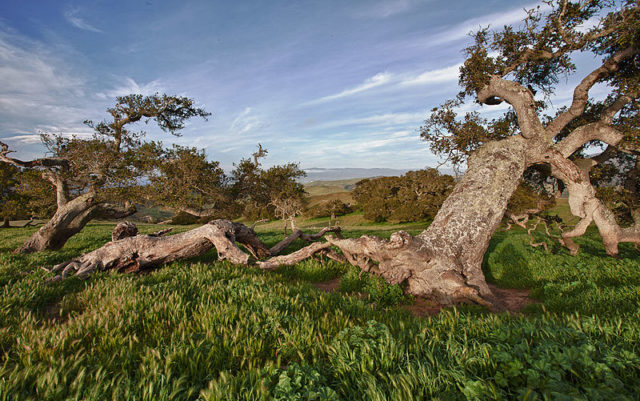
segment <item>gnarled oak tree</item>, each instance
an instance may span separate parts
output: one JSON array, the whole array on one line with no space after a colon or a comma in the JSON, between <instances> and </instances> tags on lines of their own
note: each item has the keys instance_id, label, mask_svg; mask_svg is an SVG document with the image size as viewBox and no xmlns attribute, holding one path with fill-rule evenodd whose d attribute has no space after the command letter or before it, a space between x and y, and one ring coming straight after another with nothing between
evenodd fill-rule
<instances>
[{"instance_id":1,"label":"gnarled oak tree","mask_svg":"<svg viewBox=\"0 0 640 401\"><path fill-rule=\"evenodd\" d=\"M59 135L43 135L42 139L51 156L29 161L23 161L9 156L10 150L6 144L0 142L0 161L25 169L38 170L56 192L57 210L50 220L16 251L25 253L38 251L60 249L70 237L76 234L92 219L98 217L124 217L136 211L132 203L119 204L126 196L127 190L136 185L136 180L147 172L152 160L156 159L161 146L157 143L141 141L144 133L129 130L130 125L141 120L154 120L162 130L177 135L187 119L198 116L205 118L210 114L194 106L193 100L183 97L156 94L151 96L133 95L118 97L115 106L106 110L112 118L96 124L90 121L84 121L96 131L91 139L70 138Z\"/></svg>"}]
</instances>

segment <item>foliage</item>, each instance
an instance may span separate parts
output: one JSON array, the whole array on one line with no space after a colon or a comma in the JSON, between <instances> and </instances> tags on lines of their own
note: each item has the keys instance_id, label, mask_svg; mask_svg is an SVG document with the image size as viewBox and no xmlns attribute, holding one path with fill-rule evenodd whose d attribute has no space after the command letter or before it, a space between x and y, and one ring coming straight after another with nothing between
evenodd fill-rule
<instances>
[{"instance_id":1,"label":"foliage","mask_svg":"<svg viewBox=\"0 0 640 401\"><path fill-rule=\"evenodd\" d=\"M306 175L295 163L274 166L267 169L262 168L259 160L267 154L266 150L259 146L259 150L253 155L253 160L244 158L237 164L231 174L231 181L230 192L232 197L243 206L243 216L251 220L276 217L276 207L274 203L282 204L287 203L298 206L304 204L304 186L295 180ZM296 211L302 207L294 207Z\"/></svg>"},{"instance_id":2,"label":"foliage","mask_svg":"<svg viewBox=\"0 0 640 401\"><path fill-rule=\"evenodd\" d=\"M40 172L28 169L21 171L19 175L18 190L22 198L26 201L25 208L30 215L44 219L51 217L55 212L57 207L55 190L54 192L51 183L45 180Z\"/></svg>"},{"instance_id":3,"label":"foliage","mask_svg":"<svg viewBox=\"0 0 640 401\"><path fill-rule=\"evenodd\" d=\"M170 148L165 149L149 175L150 186L139 188L144 192L144 196L155 203L168 206L184 213L191 213L197 216L234 217L229 209L231 202L226 189L227 179L218 161L208 161L205 152L194 147L186 147L174 145Z\"/></svg>"},{"instance_id":4,"label":"foliage","mask_svg":"<svg viewBox=\"0 0 640 401\"><path fill-rule=\"evenodd\" d=\"M42 218L48 218L55 212L56 206L55 194L52 190L50 183L44 180L39 172L30 170L22 170L12 165L5 163L0 163L0 217L8 219L15 219L28 218L32 216L36 216Z\"/></svg>"},{"instance_id":5,"label":"foliage","mask_svg":"<svg viewBox=\"0 0 640 401\"><path fill-rule=\"evenodd\" d=\"M26 199L18 191L18 176L20 172L18 168L4 163L0 163L0 217L7 220L7 221L18 216L24 216L26 213L25 207Z\"/></svg>"},{"instance_id":6,"label":"foliage","mask_svg":"<svg viewBox=\"0 0 640 401\"><path fill-rule=\"evenodd\" d=\"M509 201L507 212L517 215L523 213L537 213L541 211L549 209L555 205L555 198L549 196L544 193L541 193L529 184L523 181L519 185Z\"/></svg>"},{"instance_id":7,"label":"foliage","mask_svg":"<svg viewBox=\"0 0 640 401\"><path fill-rule=\"evenodd\" d=\"M353 191L353 197L362 208L366 219L377 222L388 221L405 222L418 221L434 217L442 204L453 188L455 182L452 176L442 175L435 169L425 169L427 170L411 171L400 177L383 177L358 181Z\"/></svg>"},{"instance_id":8,"label":"foliage","mask_svg":"<svg viewBox=\"0 0 640 401\"><path fill-rule=\"evenodd\" d=\"M341 216L353 212L353 208L349 205L338 199L333 200L325 201L313 206L306 211L304 214L312 218L316 218L336 216Z\"/></svg>"},{"instance_id":9,"label":"foliage","mask_svg":"<svg viewBox=\"0 0 640 401\"><path fill-rule=\"evenodd\" d=\"M618 223L624 226L632 225L637 218L634 220L634 215L640 213L640 159L637 155L618 152L605 162L595 167L590 173L590 178L596 188L598 198L602 200L615 215Z\"/></svg>"}]
</instances>

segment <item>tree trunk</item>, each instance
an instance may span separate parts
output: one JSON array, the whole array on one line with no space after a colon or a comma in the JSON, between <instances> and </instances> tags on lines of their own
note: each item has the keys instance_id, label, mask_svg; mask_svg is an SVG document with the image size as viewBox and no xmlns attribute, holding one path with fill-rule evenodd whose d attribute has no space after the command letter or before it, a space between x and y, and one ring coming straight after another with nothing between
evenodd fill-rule
<instances>
[{"instance_id":1,"label":"tree trunk","mask_svg":"<svg viewBox=\"0 0 640 401\"><path fill-rule=\"evenodd\" d=\"M481 266L484 255L492 235L497 228L506 210L508 202L516 188L526 167L525 142L520 136L486 144L469 158L468 170L444 203L429 228L416 237L402 231L393 234L388 242L372 236L343 240L328 238L329 242L339 247L349 262L359 266L364 270L378 273L390 283L407 283L407 293L432 298L445 305L451 304L465 299L482 304L494 303L493 296L485 281Z\"/></svg>"},{"instance_id":2,"label":"tree trunk","mask_svg":"<svg viewBox=\"0 0 640 401\"><path fill-rule=\"evenodd\" d=\"M124 209L119 209L108 204L103 204L96 202L94 197L90 194L83 194L64 204L59 207L54 215L41 229L36 232L21 246L14 251L18 253L29 253L47 250L58 250L62 248L69 238L81 231L90 220L101 216L111 218L123 218L135 212L133 205L129 205Z\"/></svg>"}]
</instances>

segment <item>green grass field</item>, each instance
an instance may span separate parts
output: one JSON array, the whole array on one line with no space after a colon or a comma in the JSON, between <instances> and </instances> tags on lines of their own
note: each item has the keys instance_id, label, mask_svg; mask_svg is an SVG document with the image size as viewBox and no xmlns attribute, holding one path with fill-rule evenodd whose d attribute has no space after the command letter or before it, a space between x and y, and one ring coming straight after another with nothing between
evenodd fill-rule
<instances>
[{"instance_id":1,"label":"green grass field","mask_svg":"<svg viewBox=\"0 0 640 401\"><path fill-rule=\"evenodd\" d=\"M640 397L640 259L632 246L623 245L619 260L607 257L594 229L579 241L583 250L576 258L550 242L552 253L529 247L525 231L496 232L485 258L485 273L490 281L502 287L529 288L540 303L529 305L522 315L492 314L475 305L447 309L430 318L418 318L403 307L412 301L398 288L346 265L308 261L272 273L216 261L215 251L192 260L173 263L145 276L101 273L84 282L72 278L62 283L46 284L47 273L38 266L55 264L100 246L109 239L113 224L91 224L59 251L20 256L11 252L36 228L0 230L0 400L158 400L181 399L228 400L441 400L528 399L589 400L636 399ZM387 237L396 227L384 226L357 226L345 233L353 237L372 232ZM338 292L319 291L312 283L341 278ZM263 240L271 245L281 238L280 232L259 230ZM142 232L158 231L158 226L140 226ZM412 224L407 230L415 234L422 228Z\"/></svg>"}]
</instances>

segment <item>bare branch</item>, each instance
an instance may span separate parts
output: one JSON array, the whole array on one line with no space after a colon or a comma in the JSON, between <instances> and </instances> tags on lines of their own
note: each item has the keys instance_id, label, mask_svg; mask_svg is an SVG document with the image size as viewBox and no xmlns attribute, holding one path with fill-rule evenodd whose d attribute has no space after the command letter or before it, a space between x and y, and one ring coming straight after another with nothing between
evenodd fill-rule
<instances>
[{"instance_id":1,"label":"bare branch","mask_svg":"<svg viewBox=\"0 0 640 401\"><path fill-rule=\"evenodd\" d=\"M10 150L7 144L0 142L0 161L19 167L26 168L42 167L51 168L59 168L66 169L70 166L68 160L60 158L53 158L49 157L41 158L29 161L24 161L14 158L8 157L7 154L15 152Z\"/></svg>"}]
</instances>

